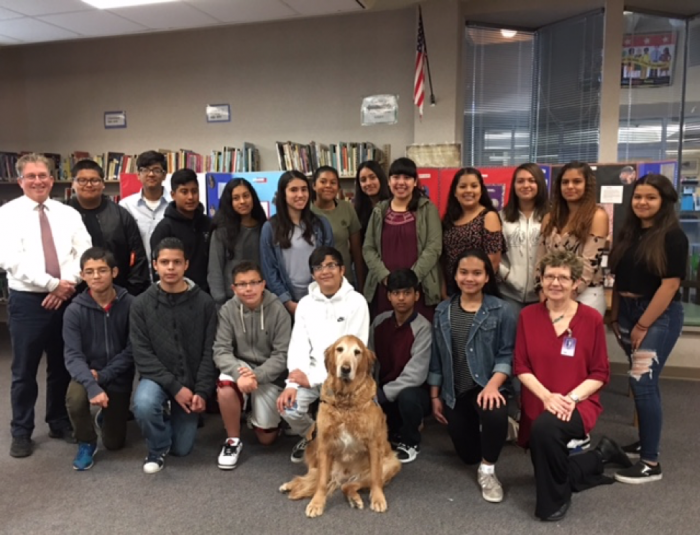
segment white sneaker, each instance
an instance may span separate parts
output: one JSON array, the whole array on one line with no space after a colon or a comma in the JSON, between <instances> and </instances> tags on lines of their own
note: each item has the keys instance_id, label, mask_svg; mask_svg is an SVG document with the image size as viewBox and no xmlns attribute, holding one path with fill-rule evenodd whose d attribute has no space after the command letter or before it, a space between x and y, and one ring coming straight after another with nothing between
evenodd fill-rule
<instances>
[{"instance_id":1,"label":"white sneaker","mask_svg":"<svg viewBox=\"0 0 700 535\"><path fill-rule=\"evenodd\" d=\"M571 439L567 444L567 449L572 453L577 453L589 448L590 448L591 442L590 435L586 435L586 436L580 439Z\"/></svg>"},{"instance_id":2,"label":"white sneaker","mask_svg":"<svg viewBox=\"0 0 700 535\"><path fill-rule=\"evenodd\" d=\"M227 439L224 444L218 458L218 467L223 470L230 470L235 468L242 448L242 442L239 440Z\"/></svg>"},{"instance_id":3,"label":"white sneaker","mask_svg":"<svg viewBox=\"0 0 700 535\"><path fill-rule=\"evenodd\" d=\"M478 474L478 482L482 490L482 497L487 501L493 503L500 503L503 499L503 489L495 473L485 474L479 467Z\"/></svg>"}]
</instances>

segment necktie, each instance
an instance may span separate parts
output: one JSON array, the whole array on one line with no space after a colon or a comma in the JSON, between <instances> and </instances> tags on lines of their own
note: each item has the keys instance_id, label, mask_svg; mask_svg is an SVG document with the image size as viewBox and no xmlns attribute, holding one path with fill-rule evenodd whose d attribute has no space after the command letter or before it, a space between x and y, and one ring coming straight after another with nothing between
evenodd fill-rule
<instances>
[{"instance_id":1,"label":"necktie","mask_svg":"<svg viewBox=\"0 0 700 535\"><path fill-rule=\"evenodd\" d=\"M45 207L42 203L38 205L41 234L41 237L45 260L45 267L46 273L56 278L61 278L60 266L52 233L50 224L45 211Z\"/></svg>"}]
</instances>

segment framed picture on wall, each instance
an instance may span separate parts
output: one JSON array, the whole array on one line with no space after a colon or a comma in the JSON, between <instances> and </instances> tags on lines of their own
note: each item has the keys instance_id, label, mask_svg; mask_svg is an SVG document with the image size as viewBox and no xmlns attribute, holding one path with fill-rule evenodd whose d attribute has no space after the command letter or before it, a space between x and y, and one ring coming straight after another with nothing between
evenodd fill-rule
<instances>
[{"instance_id":1,"label":"framed picture on wall","mask_svg":"<svg viewBox=\"0 0 700 535\"><path fill-rule=\"evenodd\" d=\"M698 159L689 159L681 161L681 175L685 177L697 175L700 165Z\"/></svg>"}]
</instances>

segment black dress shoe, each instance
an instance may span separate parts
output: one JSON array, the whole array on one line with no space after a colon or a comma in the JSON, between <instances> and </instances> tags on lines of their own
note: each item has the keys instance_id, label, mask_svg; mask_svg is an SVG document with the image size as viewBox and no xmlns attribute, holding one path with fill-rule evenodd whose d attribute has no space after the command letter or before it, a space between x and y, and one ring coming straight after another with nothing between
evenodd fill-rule
<instances>
[{"instance_id":1,"label":"black dress shoe","mask_svg":"<svg viewBox=\"0 0 700 535\"><path fill-rule=\"evenodd\" d=\"M66 428L50 429L48 434L50 438L59 439L63 439L66 443L71 444L77 444L77 441L74 436L72 428L68 427L64 427Z\"/></svg>"},{"instance_id":2,"label":"black dress shoe","mask_svg":"<svg viewBox=\"0 0 700 535\"><path fill-rule=\"evenodd\" d=\"M550 522L556 522L562 520L566 515L571 504L571 500L569 499L554 513L551 515L542 519L543 521Z\"/></svg>"},{"instance_id":3,"label":"black dress shoe","mask_svg":"<svg viewBox=\"0 0 700 535\"><path fill-rule=\"evenodd\" d=\"M628 468L632 466L632 462L620 446L615 442L607 437L603 436L594 450L600 455L604 465L612 464L617 465L623 468Z\"/></svg>"},{"instance_id":4,"label":"black dress shoe","mask_svg":"<svg viewBox=\"0 0 700 535\"><path fill-rule=\"evenodd\" d=\"M34 446L33 442L30 437L21 436L19 437L13 437L10 450L10 456L17 458L21 458L30 456L33 452Z\"/></svg>"}]
</instances>

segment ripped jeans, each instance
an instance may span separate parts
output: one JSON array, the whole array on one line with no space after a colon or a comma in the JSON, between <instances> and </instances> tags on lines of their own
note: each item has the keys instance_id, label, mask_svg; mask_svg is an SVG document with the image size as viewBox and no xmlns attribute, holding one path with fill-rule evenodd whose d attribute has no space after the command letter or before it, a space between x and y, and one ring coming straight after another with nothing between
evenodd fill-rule
<instances>
[{"instance_id":1,"label":"ripped jeans","mask_svg":"<svg viewBox=\"0 0 700 535\"><path fill-rule=\"evenodd\" d=\"M638 298L620 297L620 306L618 320L623 346L630 362L629 381L634 397L639 423L639 435L642 460L654 462L658 461L662 422L662 407L659 386L659 377L667 360L681 333L684 317L681 302L673 301L660 317L650 326L639 348L632 354L630 342L630 333L650 303L650 299Z\"/></svg>"}]
</instances>

